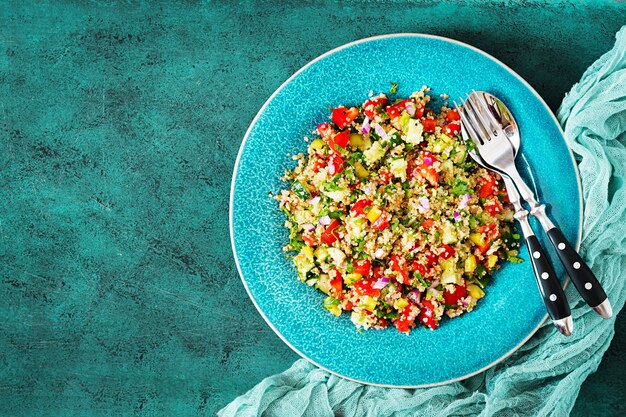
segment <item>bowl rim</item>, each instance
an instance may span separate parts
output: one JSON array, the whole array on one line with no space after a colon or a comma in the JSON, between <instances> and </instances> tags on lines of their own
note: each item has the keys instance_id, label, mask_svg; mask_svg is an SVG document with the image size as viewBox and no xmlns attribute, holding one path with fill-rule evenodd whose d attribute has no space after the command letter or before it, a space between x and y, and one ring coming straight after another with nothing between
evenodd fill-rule
<instances>
[{"instance_id":1,"label":"bowl rim","mask_svg":"<svg viewBox=\"0 0 626 417\"><path fill-rule=\"evenodd\" d=\"M512 69L498 59L476 47L461 41L437 35L407 32L387 34L364 38L344 44L330 50L310 61L292 75L277 88L258 111L247 129L239 149L233 169L229 202L229 228L231 247L239 276L248 295L259 313L275 334L290 348L301 357L317 367L341 378L366 385L390 388L398 388L411 389L435 387L461 381L481 373L498 364L510 356L520 348L535 334L548 318L547 312L538 325L518 344L498 358L482 368L462 376L439 382L415 385L398 385L374 383L348 377L325 367L316 362L301 352L288 341L274 326L261 309L251 292L244 277L238 258L234 238L234 230L233 211L235 186L242 153L251 131L266 108L282 89L301 73L319 61L340 51L359 44L384 39L406 37L426 38L433 39L458 45L467 48L484 56L503 68L520 81L540 102L546 109L561 133L560 138L564 141L570 156L575 173L578 191L579 213L579 222L578 233L574 247L579 252L582 234L583 214L583 203L581 179L573 152L566 142L564 132L558 120L545 101L529 83ZM567 287L569 280L567 275L562 287Z\"/></svg>"}]
</instances>

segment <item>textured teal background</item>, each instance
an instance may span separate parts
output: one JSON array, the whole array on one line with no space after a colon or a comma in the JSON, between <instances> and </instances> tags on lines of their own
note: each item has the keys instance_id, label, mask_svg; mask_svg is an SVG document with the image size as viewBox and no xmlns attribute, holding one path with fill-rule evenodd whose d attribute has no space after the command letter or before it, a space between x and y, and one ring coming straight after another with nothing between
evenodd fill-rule
<instances>
[{"instance_id":1,"label":"textured teal background","mask_svg":"<svg viewBox=\"0 0 626 417\"><path fill-rule=\"evenodd\" d=\"M613 35L626 20L626 3L610 2L585 5L531 1L458 4L432 1L374 4L305 2L287 8L278 2L232 4L215 2L190 2L167 6L142 2L42 2L0 1L0 298L0 415L106 416L111 415L210 415L265 376L285 369L297 358L266 326L248 299L232 262L227 225L230 176L238 148L248 124L269 95L296 70L321 53L352 40L392 32L426 32L458 39L488 51L520 73L542 94L553 110L589 64L612 45ZM624 416L626 320L621 317L613 344L599 370L584 385L572 415Z\"/></svg>"}]
</instances>

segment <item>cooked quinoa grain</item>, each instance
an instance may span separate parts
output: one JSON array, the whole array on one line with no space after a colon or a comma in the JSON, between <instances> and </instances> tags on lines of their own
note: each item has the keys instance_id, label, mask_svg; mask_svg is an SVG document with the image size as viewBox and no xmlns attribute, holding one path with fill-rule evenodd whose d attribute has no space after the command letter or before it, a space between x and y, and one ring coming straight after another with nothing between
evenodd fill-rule
<instances>
[{"instance_id":1,"label":"cooked quinoa grain","mask_svg":"<svg viewBox=\"0 0 626 417\"><path fill-rule=\"evenodd\" d=\"M385 328L392 324L402 333L420 325L435 330L444 315L453 318L473 309L478 301L485 296L484 288L502 260L518 262L518 238L513 226L513 213L500 177L478 166L467 155L468 150L459 137L460 119L458 113L444 105L438 113L426 107L430 101L429 89L425 86L407 98L391 102L385 94L372 95L359 107L338 107L332 110L332 123L321 123L308 141L307 154L294 155L297 166L282 178L292 185L275 196L288 218L284 225L290 230L290 242L283 249L291 254L300 280L326 294L323 306L337 317L345 311L351 312L351 320L359 328Z\"/></svg>"}]
</instances>

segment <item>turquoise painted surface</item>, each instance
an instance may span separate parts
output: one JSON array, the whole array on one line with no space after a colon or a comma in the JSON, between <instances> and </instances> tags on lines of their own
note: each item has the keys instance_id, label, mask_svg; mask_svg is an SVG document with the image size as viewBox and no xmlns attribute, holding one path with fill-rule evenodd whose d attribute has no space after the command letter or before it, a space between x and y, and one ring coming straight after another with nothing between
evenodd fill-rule
<instances>
[{"instance_id":1,"label":"turquoise painted surface","mask_svg":"<svg viewBox=\"0 0 626 417\"><path fill-rule=\"evenodd\" d=\"M529 80L555 110L563 95L593 60L610 47L614 32L625 22L626 4L614 2L578 5L531 2L457 5L445 2L401 2L366 8L352 1L337 5L307 1L288 8L276 3L189 2L178 5L152 5L145 2L43 2L36 5L4 0L0 5L0 314L0 415L210 415L263 377L285 369L296 357L267 327L248 300L234 267L228 239L227 210L230 175L243 133L262 103L285 79L315 56L354 39L392 32L428 32L466 41L496 56ZM611 349L599 370L583 387L573 415L623 415L625 322L622 317ZM489 28L501 24L498 34Z\"/></svg>"}]
</instances>

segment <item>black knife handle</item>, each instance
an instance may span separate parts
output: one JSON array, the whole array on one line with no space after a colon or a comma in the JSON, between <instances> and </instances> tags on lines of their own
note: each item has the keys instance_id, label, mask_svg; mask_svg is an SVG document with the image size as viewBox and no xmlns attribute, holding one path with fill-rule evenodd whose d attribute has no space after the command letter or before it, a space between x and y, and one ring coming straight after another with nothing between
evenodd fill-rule
<instances>
[{"instance_id":1,"label":"black knife handle","mask_svg":"<svg viewBox=\"0 0 626 417\"><path fill-rule=\"evenodd\" d=\"M556 227L549 230L547 234L551 241L562 263L575 287L589 306L593 308L598 306L606 300L607 296L604 290L595 276L584 260L570 244L559 229Z\"/></svg>"},{"instance_id":2,"label":"black knife handle","mask_svg":"<svg viewBox=\"0 0 626 417\"><path fill-rule=\"evenodd\" d=\"M531 235L526 238L526 242L540 293L549 315L553 321L563 319L571 315L570 308L562 287L551 265L547 256L540 245L536 235Z\"/></svg>"}]
</instances>

